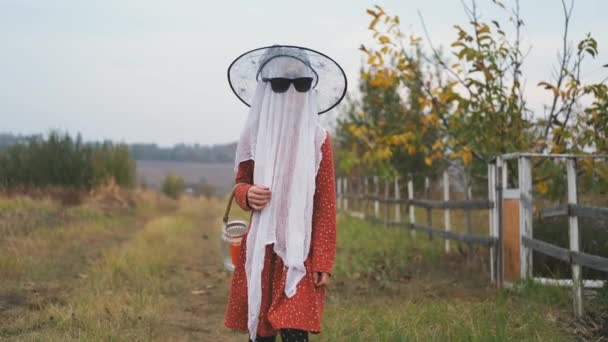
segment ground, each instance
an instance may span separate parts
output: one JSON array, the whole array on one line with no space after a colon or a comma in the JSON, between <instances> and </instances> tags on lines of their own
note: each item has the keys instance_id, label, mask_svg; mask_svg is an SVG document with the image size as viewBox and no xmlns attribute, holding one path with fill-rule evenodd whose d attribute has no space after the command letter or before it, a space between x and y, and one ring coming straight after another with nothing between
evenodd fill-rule
<instances>
[{"instance_id":1,"label":"ground","mask_svg":"<svg viewBox=\"0 0 608 342\"><path fill-rule=\"evenodd\" d=\"M0 201L0 340L17 341L245 341L248 336L223 328L223 317L231 274L223 270L219 244L219 233L224 200L182 198L178 203L150 194L134 199L135 205L120 209L89 204L66 208L48 200L10 199ZM528 285L519 290L497 290L489 282L482 256L467 261L459 252L449 255L442 253L442 241L419 234L414 239L408 231L380 226L339 215L337 259L329 290L321 335L312 336L312 341L522 341L570 341L575 339L572 328L568 293L563 290ZM239 212L236 217L247 217L247 213Z\"/></svg>"}]
</instances>

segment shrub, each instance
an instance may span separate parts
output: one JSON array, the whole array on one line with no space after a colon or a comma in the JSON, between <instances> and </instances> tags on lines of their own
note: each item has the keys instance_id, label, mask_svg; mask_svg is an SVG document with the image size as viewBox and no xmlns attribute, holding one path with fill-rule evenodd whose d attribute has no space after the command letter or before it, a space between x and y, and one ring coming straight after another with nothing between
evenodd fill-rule
<instances>
[{"instance_id":1,"label":"shrub","mask_svg":"<svg viewBox=\"0 0 608 342\"><path fill-rule=\"evenodd\" d=\"M161 190L164 194L174 199L180 198L179 197L184 190L184 179L179 176L172 174L174 173L169 173L164 178Z\"/></svg>"}]
</instances>

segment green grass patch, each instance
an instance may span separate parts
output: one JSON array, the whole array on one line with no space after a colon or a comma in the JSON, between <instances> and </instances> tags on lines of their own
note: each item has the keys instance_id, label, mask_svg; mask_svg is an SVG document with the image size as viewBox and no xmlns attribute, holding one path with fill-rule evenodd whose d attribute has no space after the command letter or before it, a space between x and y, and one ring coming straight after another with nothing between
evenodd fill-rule
<instances>
[{"instance_id":1,"label":"green grass patch","mask_svg":"<svg viewBox=\"0 0 608 342\"><path fill-rule=\"evenodd\" d=\"M436 238L430 242L425 234L419 234L414 239L408 229L388 228L358 219L339 215L338 246L334 275L326 306L322 331L319 340L329 341L569 341L574 338L568 331L565 321L569 316L570 305L569 292L563 289L524 283L519 289L496 291L490 283L483 265L457 254L446 255L443 251L443 240Z\"/></svg>"}]
</instances>

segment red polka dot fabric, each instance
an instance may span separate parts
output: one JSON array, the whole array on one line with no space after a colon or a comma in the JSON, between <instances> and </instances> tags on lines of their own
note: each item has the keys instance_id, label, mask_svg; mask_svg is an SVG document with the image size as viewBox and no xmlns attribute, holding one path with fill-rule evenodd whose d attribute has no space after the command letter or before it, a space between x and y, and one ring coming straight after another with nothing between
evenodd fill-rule
<instances>
[{"instance_id":1,"label":"red polka dot fabric","mask_svg":"<svg viewBox=\"0 0 608 342\"><path fill-rule=\"evenodd\" d=\"M336 200L333 158L329 134L322 146L322 158L316 180L316 188L314 199L311 246L308 257L305 261L306 275L298 284L296 294L289 299L284 292L286 271L281 258L274 253L272 244L266 246L264 265L262 273L262 298L259 324L257 330L257 336L270 336L278 334L280 329L288 328L304 330L314 333L320 333L326 289L322 287L314 287L313 272L326 272L331 274L335 255L336 237ZM241 245L239 263L235 266L225 316L225 327L247 332L247 283L244 265L246 253L246 234ZM237 188L235 192L235 199L238 205L245 210L252 211L247 202L246 195L253 182L254 163L252 159L240 163L236 178Z\"/></svg>"}]
</instances>

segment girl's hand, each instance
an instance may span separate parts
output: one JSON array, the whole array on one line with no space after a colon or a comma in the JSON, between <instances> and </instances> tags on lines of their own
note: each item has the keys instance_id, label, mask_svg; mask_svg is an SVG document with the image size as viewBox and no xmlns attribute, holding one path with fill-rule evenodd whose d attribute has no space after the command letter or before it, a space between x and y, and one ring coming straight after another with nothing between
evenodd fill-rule
<instances>
[{"instance_id":1,"label":"girl's hand","mask_svg":"<svg viewBox=\"0 0 608 342\"><path fill-rule=\"evenodd\" d=\"M313 274L313 278L315 286L318 287L325 286L328 284L329 280L329 273L323 272L314 272Z\"/></svg>"},{"instance_id":2,"label":"girl's hand","mask_svg":"<svg viewBox=\"0 0 608 342\"><path fill-rule=\"evenodd\" d=\"M269 188L265 186L255 185L250 187L247 193L247 200L251 208L255 210L259 210L265 207L271 198L271 192Z\"/></svg>"}]
</instances>

